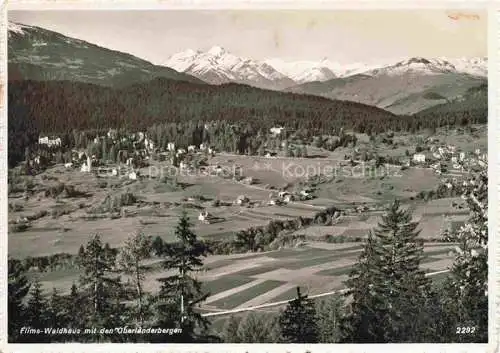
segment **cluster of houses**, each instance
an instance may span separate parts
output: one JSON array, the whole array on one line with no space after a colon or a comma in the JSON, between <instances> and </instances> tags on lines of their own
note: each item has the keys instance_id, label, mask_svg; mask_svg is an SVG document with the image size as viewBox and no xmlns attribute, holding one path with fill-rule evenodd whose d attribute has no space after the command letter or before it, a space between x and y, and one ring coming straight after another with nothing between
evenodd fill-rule
<instances>
[{"instance_id":1,"label":"cluster of houses","mask_svg":"<svg viewBox=\"0 0 500 353\"><path fill-rule=\"evenodd\" d=\"M215 149L205 144L200 144L199 147L192 145L188 145L187 149L183 148L176 148L175 144L170 141L167 145L167 152L159 153L164 157L170 158L171 165L178 165L180 170L189 170L194 169L192 156L197 153L205 153L211 157L215 156Z\"/></svg>"},{"instance_id":2,"label":"cluster of houses","mask_svg":"<svg viewBox=\"0 0 500 353\"><path fill-rule=\"evenodd\" d=\"M313 195L312 195L310 190L307 189L303 189L305 190L302 190L298 193L293 193L286 191L280 191L277 196L277 197L272 193L270 196L270 200L268 201L268 205L280 205L284 204L298 200L309 200L313 198Z\"/></svg>"},{"instance_id":3,"label":"cluster of houses","mask_svg":"<svg viewBox=\"0 0 500 353\"><path fill-rule=\"evenodd\" d=\"M198 217L198 220L203 223L209 224L213 221L214 217L206 211L201 211Z\"/></svg>"},{"instance_id":4,"label":"cluster of houses","mask_svg":"<svg viewBox=\"0 0 500 353\"><path fill-rule=\"evenodd\" d=\"M174 142L170 142L168 143L167 144L167 151L172 153L175 152L176 156L179 157L183 156L187 153L206 152L211 155L215 153L214 149L205 144L200 144L198 149L196 145L188 145L187 150L183 148L178 148L176 151L176 147Z\"/></svg>"},{"instance_id":5,"label":"cluster of houses","mask_svg":"<svg viewBox=\"0 0 500 353\"><path fill-rule=\"evenodd\" d=\"M126 177L132 180L137 180L139 173L134 171L129 168L121 168L120 166L113 168L101 166L99 161L95 155L90 156L81 151L73 151L72 155L73 157L73 162L65 163L64 167L67 169L73 169L76 165L80 164L80 171L83 173L91 173L95 172L100 176L111 176ZM129 166L128 162L126 166Z\"/></svg>"},{"instance_id":6,"label":"cluster of houses","mask_svg":"<svg viewBox=\"0 0 500 353\"><path fill-rule=\"evenodd\" d=\"M466 153L458 150L455 146L450 145L442 146L438 146L434 145L430 147L429 153L415 153L412 159L415 164L425 164L432 161L435 161L435 163L429 166L439 172L448 162L451 162L453 168L458 170L463 169L460 162L464 161L466 157Z\"/></svg>"},{"instance_id":7,"label":"cluster of houses","mask_svg":"<svg viewBox=\"0 0 500 353\"><path fill-rule=\"evenodd\" d=\"M165 153L161 153L156 146L154 141L144 132L133 133L127 136L119 136L117 129L110 129L105 135L95 137L93 142L97 144L105 141L111 141L115 145L121 143L132 143L134 151L131 154L129 150L119 150L117 156L119 164L124 163L128 167L138 168L144 165L145 161L150 159L151 155L156 152L159 152L165 156ZM172 164L174 155L177 161L180 161L180 169L190 168L187 156L198 152L203 152L213 156L215 155L215 150L206 144L194 145L187 146L187 149L183 148L176 148L175 144L171 142L167 144L167 150L166 154L172 158ZM81 172L89 173L102 171L100 167L107 161L101 161L94 155L88 157L84 151L72 150L71 162L65 163L65 168L70 169L79 168ZM39 137L39 144L50 147L57 146L61 146L62 142L60 137L46 137ZM120 175L120 168L103 168L109 171L109 175ZM40 164L38 156L28 163L35 165ZM129 177L132 179L137 179L136 173L130 173Z\"/></svg>"},{"instance_id":8,"label":"cluster of houses","mask_svg":"<svg viewBox=\"0 0 500 353\"><path fill-rule=\"evenodd\" d=\"M310 190L305 189L297 193L293 193L286 191L280 191L277 195L274 193L270 193L267 205L271 206L274 205L282 205L293 201L300 200L309 199L313 198ZM198 220L203 223L208 224L215 222L219 218L212 216L208 211L204 210L199 213ZM251 205L251 201L249 197L245 195L239 195L234 202L235 205L242 206L247 206Z\"/></svg>"},{"instance_id":9,"label":"cluster of houses","mask_svg":"<svg viewBox=\"0 0 500 353\"><path fill-rule=\"evenodd\" d=\"M284 128L282 127L272 127L270 130L270 132L272 135L276 137L276 136L281 135L282 131L283 133Z\"/></svg>"},{"instance_id":10,"label":"cluster of houses","mask_svg":"<svg viewBox=\"0 0 500 353\"><path fill-rule=\"evenodd\" d=\"M43 137L39 137L38 143L41 145L45 145L49 147L52 147L61 146L62 142L61 138L57 137L50 137L47 136Z\"/></svg>"},{"instance_id":11,"label":"cluster of houses","mask_svg":"<svg viewBox=\"0 0 500 353\"><path fill-rule=\"evenodd\" d=\"M426 164L438 174L441 174L450 167L457 171L462 171L466 162L468 157L466 152L460 151L456 146L448 145L444 145L438 146L434 145L430 147L428 154L418 153L414 154L412 159L415 164ZM482 154L480 150L476 148L474 154L486 158L484 153Z\"/></svg>"}]
</instances>

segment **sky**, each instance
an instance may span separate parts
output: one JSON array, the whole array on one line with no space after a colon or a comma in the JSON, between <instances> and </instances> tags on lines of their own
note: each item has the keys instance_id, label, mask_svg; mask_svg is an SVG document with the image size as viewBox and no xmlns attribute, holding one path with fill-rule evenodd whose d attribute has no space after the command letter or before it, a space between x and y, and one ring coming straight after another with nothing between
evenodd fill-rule
<instances>
[{"instance_id":1,"label":"sky","mask_svg":"<svg viewBox=\"0 0 500 353\"><path fill-rule=\"evenodd\" d=\"M287 60L320 60L326 58L342 64L357 63L372 63L415 56L428 57L446 57L450 58L487 56L487 11L470 10L439 10L433 9L413 10L287 10L162 10L146 11L114 10L86 11L79 10L37 11L8 11L9 21L45 28L108 48L132 54L156 64L161 64L174 54L188 49L206 50L215 45L221 46L233 54L260 60L275 58Z\"/></svg>"}]
</instances>

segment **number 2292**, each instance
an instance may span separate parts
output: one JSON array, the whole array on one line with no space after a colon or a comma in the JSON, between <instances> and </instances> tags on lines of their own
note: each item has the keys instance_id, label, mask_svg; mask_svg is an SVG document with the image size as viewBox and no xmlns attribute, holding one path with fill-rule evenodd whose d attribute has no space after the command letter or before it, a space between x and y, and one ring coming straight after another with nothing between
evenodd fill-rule
<instances>
[{"instance_id":1,"label":"number 2292","mask_svg":"<svg viewBox=\"0 0 500 353\"><path fill-rule=\"evenodd\" d=\"M456 330L456 334L473 334L475 331L476 327L466 326L468 327L457 327Z\"/></svg>"}]
</instances>

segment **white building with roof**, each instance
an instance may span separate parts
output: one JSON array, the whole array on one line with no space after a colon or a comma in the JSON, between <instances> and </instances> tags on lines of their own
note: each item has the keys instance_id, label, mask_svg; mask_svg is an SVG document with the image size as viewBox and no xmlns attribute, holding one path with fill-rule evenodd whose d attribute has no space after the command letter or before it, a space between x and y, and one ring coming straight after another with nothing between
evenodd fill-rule
<instances>
[{"instance_id":1,"label":"white building with roof","mask_svg":"<svg viewBox=\"0 0 500 353\"><path fill-rule=\"evenodd\" d=\"M47 145L48 147L57 146L61 146L62 142L61 138L58 137L50 138L46 136L44 137L39 137L39 144Z\"/></svg>"},{"instance_id":2,"label":"white building with roof","mask_svg":"<svg viewBox=\"0 0 500 353\"><path fill-rule=\"evenodd\" d=\"M424 154L414 154L413 157L413 161L416 163L425 163L426 158Z\"/></svg>"},{"instance_id":3,"label":"white building with roof","mask_svg":"<svg viewBox=\"0 0 500 353\"><path fill-rule=\"evenodd\" d=\"M247 196L243 195L239 195L236 201L236 202L238 205L242 205L248 203L250 200Z\"/></svg>"},{"instance_id":4,"label":"white building with roof","mask_svg":"<svg viewBox=\"0 0 500 353\"><path fill-rule=\"evenodd\" d=\"M273 134L275 136L280 135L284 129L283 127L272 127L270 130L271 134Z\"/></svg>"},{"instance_id":5,"label":"white building with roof","mask_svg":"<svg viewBox=\"0 0 500 353\"><path fill-rule=\"evenodd\" d=\"M208 212L207 211L203 211L199 213L198 220L204 222L206 222L210 216Z\"/></svg>"},{"instance_id":6,"label":"white building with roof","mask_svg":"<svg viewBox=\"0 0 500 353\"><path fill-rule=\"evenodd\" d=\"M118 133L116 129L109 129L109 131L107 133L107 137L111 139L115 139L117 137Z\"/></svg>"},{"instance_id":7,"label":"white building with roof","mask_svg":"<svg viewBox=\"0 0 500 353\"><path fill-rule=\"evenodd\" d=\"M87 161L82 164L81 169L82 172L91 172L92 168L92 161L90 157L88 155L87 157Z\"/></svg>"},{"instance_id":8,"label":"white building with roof","mask_svg":"<svg viewBox=\"0 0 500 353\"><path fill-rule=\"evenodd\" d=\"M128 176L130 180L137 180L137 178L138 176L136 172L130 172Z\"/></svg>"}]
</instances>

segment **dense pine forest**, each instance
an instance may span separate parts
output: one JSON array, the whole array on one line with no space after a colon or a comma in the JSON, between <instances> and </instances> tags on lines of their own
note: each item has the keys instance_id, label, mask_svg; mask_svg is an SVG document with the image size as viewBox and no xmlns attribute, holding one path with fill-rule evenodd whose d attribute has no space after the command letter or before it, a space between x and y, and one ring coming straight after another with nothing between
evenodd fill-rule
<instances>
[{"instance_id":1,"label":"dense pine forest","mask_svg":"<svg viewBox=\"0 0 500 353\"><path fill-rule=\"evenodd\" d=\"M453 114L462 119L461 123L465 124L469 122L469 117L480 116L487 116L488 96L488 84L484 84L479 86L468 89L465 95L459 99L456 99L452 101L423 110L417 113L415 117L422 117L433 118L441 124L440 120L443 116L445 117Z\"/></svg>"},{"instance_id":2,"label":"dense pine forest","mask_svg":"<svg viewBox=\"0 0 500 353\"><path fill-rule=\"evenodd\" d=\"M30 113L41 129L59 132L72 128L79 129L120 127L142 129L154 123L190 120L224 120L236 122L251 122L268 126L279 123L285 123L292 127L306 127L314 129L327 129L348 123L355 127L359 124L376 128L380 120L392 118L394 123L396 116L390 113L377 108L350 102L332 101L324 98L262 90L240 84L227 84L219 86L196 84L159 78L144 84L136 84L123 89L113 89L94 85L64 81L43 82L35 81L19 81L11 82L9 88L9 100L12 105L11 116L15 118L17 105L27 104L32 108Z\"/></svg>"},{"instance_id":3,"label":"dense pine forest","mask_svg":"<svg viewBox=\"0 0 500 353\"><path fill-rule=\"evenodd\" d=\"M389 130L396 131L416 131L426 128L434 129L443 126L464 125L487 122L487 106L484 101L457 112L453 104L437 107L412 116L398 116L378 108L347 101L335 101L319 97L263 90L239 84L228 84L216 86L178 81L159 78L147 83L134 85L121 89L114 89L90 84L65 81L44 82L19 80L10 82L8 95L9 161L11 166L24 157L25 149L36 142L40 133L51 134L69 134L75 131L117 128L132 131L145 130L153 125L172 123L178 124L177 130L182 130L186 122L203 125L203 122L223 121L242 127L249 127L254 131L267 131L271 126L282 125L291 130L302 130L312 134L334 134L342 129L346 129L373 134ZM460 104L466 106L469 99Z\"/></svg>"}]
</instances>

